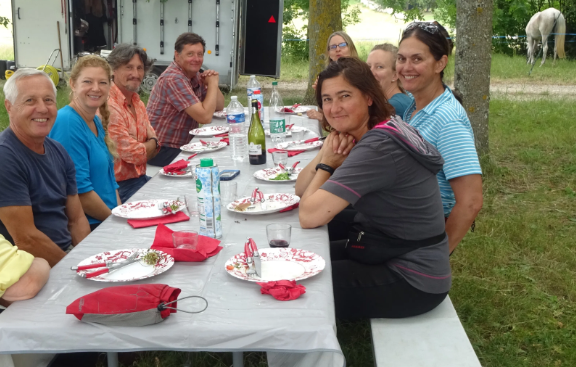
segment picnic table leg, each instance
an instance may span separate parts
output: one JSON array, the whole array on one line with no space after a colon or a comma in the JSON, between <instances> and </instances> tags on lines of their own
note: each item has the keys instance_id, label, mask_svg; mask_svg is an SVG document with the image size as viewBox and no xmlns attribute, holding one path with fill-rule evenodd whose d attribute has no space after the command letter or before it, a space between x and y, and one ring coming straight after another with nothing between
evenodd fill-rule
<instances>
[{"instance_id":1,"label":"picnic table leg","mask_svg":"<svg viewBox=\"0 0 576 367\"><path fill-rule=\"evenodd\" d=\"M116 352L107 352L107 359L108 367L118 367L119 364L118 359L118 353Z\"/></svg>"},{"instance_id":2,"label":"picnic table leg","mask_svg":"<svg viewBox=\"0 0 576 367\"><path fill-rule=\"evenodd\" d=\"M244 366L243 361L243 352L233 352L233 367L242 367Z\"/></svg>"}]
</instances>

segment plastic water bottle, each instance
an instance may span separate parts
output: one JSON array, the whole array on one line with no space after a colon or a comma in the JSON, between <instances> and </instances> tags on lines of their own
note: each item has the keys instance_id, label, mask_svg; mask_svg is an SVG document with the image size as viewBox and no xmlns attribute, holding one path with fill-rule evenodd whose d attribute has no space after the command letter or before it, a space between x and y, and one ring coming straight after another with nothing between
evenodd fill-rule
<instances>
[{"instance_id":1,"label":"plastic water bottle","mask_svg":"<svg viewBox=\"0 0 576 367\"><path fill-rule=\"evenodd\" d=\"M229 128L229 140L232 150L232 159L241 162L245 160L248 154L247 132L246 129L244 109L241 103L237 100L237 96L232 96L231 101L226 110L227 114L227 120Z\"/></svg>"},{"instance_id":2,"label":"plastic water bottle","mask_svg":"<svg viewBox=\"0 0 576 367\"><path fill-rule=\"evenodd\" d=\"M248 106L251 106L251 99L258 99L258 111L260 120L263 121L263 117L262 113L264 102L263 95L261 89L261 85L256 79L256 75L251 75L249 80L247 84L247 88Z\"/></svg>"},{"instance_id":3,"label":"plastic water bottle","mask_svg":"<svg viewBox=\"0 0 576 367\"><path fill-rule=\"evenodd\" d=\"M286 133L286 125L284 107L283 101L278 91L277 86L278 83L275 80L272 84L272 94L270 100L269 110L270 118L270 133L271 139L274 145L275 146L285 141Z\"/></svg>"}]
</instances>

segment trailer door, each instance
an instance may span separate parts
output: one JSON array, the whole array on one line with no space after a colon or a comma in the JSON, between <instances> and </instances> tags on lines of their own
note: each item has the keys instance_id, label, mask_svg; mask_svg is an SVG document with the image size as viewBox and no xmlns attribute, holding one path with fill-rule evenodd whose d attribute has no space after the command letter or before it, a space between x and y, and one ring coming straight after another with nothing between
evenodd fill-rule
<instances>
[{"instance_id":1,"label":"trailer door","mask_svg":"<svg viewBox=\"0 0 576 367\"><path fill-rule=\"evenodd\" d=\"M60 32L63 61L65 70L70 68L69 36L68 24L66 21L68 0L12 0L12 18L14 34L14 53L17 68L28 67L35 68L46 63L50 55L54 50L59 48L59 44L57 28L57 22L60 22ZM53 62L56 54L55 52L49 63L57 68L61 68L60 56Z\"/></svg>"}]
</instances>

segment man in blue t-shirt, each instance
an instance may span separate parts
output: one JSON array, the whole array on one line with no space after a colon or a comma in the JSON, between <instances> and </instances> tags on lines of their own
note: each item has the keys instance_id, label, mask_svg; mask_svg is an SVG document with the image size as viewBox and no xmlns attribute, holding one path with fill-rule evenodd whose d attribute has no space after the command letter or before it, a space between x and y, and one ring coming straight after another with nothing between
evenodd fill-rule
<instances>
[{"instance_id":1,"label":"man in blue t-shirt","mask_svg":"<svg viewBox=\"0 0 576 367\"><path fill-rule=\"evenodd\" d=\"M75 246L90 233L89 225L78 197L75 175L75 167L69 155L59 143L47 137L55 121L57 113L56 100L56 89L46 73L32 69L20 69L4 84L5 104L10 120L9 128L0 133L0 169L2 175L0 182L0 234L21 249L37 257L45 258L52 267L65 256L71 245Z\"/></svg>"}]
</instances>

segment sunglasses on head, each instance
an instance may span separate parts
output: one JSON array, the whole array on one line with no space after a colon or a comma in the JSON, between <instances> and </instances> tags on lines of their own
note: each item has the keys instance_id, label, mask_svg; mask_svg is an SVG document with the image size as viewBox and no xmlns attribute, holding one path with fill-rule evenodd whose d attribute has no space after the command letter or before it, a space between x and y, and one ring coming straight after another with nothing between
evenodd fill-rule
<instances>
[{"instance_id":1,"label":"sunglasses on head","mask_svg":"<svg viewBox=\"0 0 576 367\"><path fill-rule=\"evenodd\" d=\"M438 25L432 22L412 22L406 27L405 31L408 31L417 27L431 34L435 34L438 33L439 29Z\"/></svg>"},{"instance_id":2,"label":"sunglasses on head","mask_svg":"<svg viewBox=\"0 0 576 367\"><path fill-rule=\"evenodd\" d=\"M329 49L334 50L338 47L343 48L348 46L347 42L343 42L338 44L332 45L331 46L330 44Z\"/></svg>"}]
</instances>

